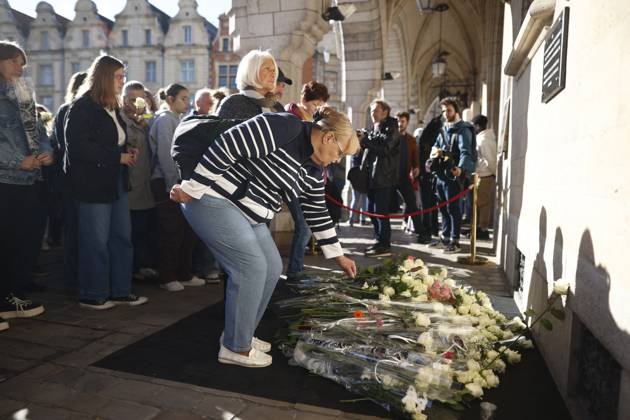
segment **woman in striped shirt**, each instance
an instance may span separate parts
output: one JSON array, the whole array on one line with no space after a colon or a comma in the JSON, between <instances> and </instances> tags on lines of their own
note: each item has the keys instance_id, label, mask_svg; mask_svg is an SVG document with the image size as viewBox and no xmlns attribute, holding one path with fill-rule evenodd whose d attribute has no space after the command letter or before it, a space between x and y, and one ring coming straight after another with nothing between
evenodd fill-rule
<instances>
[{"instance_id":1,"label":"woman in striped shirt","mask_svg":"<svg viewBox=\"0 0 630 420\"><path fill-rule=\"evenodd\" d=\"M218 358L220 362L250 367L262 367L271 365L270 344L254 337L254 332L263 315L282 270L282 260L266 224L281 209L282 201L299 200L307 223L319 243L326 258L333 258L349 277L356 276L356 267L353 261L345 257L326 207L321 167L341 159L347 154L355 154L359 147L358 139L347 117L329 107L323 107L313 122L302 121L289 113L262 113L226 131L206 151L190 179L172 188L171 199L182 203L183 212L198 236L203 239L228 275L225 316L225 327Z\"/></svg>"}]
</instances>

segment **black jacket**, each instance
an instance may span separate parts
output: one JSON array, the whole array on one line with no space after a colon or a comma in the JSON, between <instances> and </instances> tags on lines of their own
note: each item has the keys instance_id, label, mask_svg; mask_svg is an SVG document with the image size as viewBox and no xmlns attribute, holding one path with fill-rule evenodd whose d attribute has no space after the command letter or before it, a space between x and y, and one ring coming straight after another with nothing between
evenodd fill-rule
<instances>
[{"instance_id":1,"label":"black jacket","mask_svg":"<svg viewBox=\"0 0 630 420\"><path fill-rule=\"evenodd\" d=\"M103 107L94 102L87 93L74 101L69 109L65 124L66 160L64 167L70 179L71 194L79 201L95 203L105 203L112 202L118 199L118 185L121 168L120 159L123 147L118 147L118 130L113 120ZM128 174L127 167L123 165L124 186L128 189ZM126 126L117 109L116 116L119 124L126 132Z\"/></svg>"},{"instance_id":2,"label":"black jacket","mask_svg":"<svg viewBox=\"0 0 630 420\"><path fill-rule=\"evenodd\" d=\"M392 187L398 185L399 181L400 149L400 135L397 120L391 117L387 117L380 125L378 132L372 130L362 144L366 149L368 154L366 160L369 170L369 188L377 188Z\"/></svg>"}]
</instances>

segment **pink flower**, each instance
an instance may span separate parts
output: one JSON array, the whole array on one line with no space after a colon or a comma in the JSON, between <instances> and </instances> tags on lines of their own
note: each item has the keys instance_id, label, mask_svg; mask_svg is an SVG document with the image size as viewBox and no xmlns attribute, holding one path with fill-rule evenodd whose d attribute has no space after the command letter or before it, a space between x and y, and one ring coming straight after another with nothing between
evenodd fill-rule
<instances>
[{"instance_id":1,"label":"pink flower","mask_svg":"<svg viewBox=\"0 0 630 420\"><path fill-rule=\"evenodd\" d=\"M431 299L439 301L447 301L451 299L453 295L450 287L437 281L433 281L435 282L428 288L428 293Z\"/></svg>"},{"instance_id":2,"label":"pink flower","mask_svg":"<svg viewBox=\"0 0 630 420\"><path fill-rule=\"evenodd\" d=\"M377 319L376 322L376 327L379 328L383 326L384 324L384 323L383 319Z\"/></svg>"}]
</instances>

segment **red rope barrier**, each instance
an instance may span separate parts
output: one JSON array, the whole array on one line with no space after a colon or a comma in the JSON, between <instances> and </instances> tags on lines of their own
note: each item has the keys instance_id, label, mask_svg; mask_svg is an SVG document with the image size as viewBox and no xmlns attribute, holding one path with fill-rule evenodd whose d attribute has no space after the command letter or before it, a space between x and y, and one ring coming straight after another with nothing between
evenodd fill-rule
<instances>
[{"instance_id":1,"label":"red rope barrier","mask_svg":"<svg viewBox=\"0 0 630 420\"><path fill-rule=\"evenodd\" d=\"M411 217L428 213L438 210L439 208L444 207L453 202L459 199L473 189L471 187L467 187L460 193L446 201L438 204L429 208L416 211L416 212L400 214L390 214L386 215L351 209L353 208L345 205L326 193L325 196L326 200L342 208L344 208L352 212L372 217L385 219L402 218Z\"/></svg>"}]
</instances>

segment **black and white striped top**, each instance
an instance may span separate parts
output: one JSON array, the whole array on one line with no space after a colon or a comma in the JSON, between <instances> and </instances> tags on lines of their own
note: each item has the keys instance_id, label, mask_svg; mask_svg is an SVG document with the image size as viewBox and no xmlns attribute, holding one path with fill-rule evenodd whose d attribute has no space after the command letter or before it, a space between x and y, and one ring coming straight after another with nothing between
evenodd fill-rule
<instances>
[{"instance_id":1,"label":"black and white striped top","mask_svg":"<svg viewBox=\"0 0 630 420\"><path fill-rule=\"evenodd\" d=\"M313 123L302 121L290 113L263 113L227 130L205 152L190 180L182 182L182 189L197 200L206 194L227 199L237 206L251 223L263 223L272 219L274 214L280 211L283 199L287 201L299 199L307 223L321 247L326 258L341 256L343 252L327 209L324 196L324 186L321 169L310 160L313 150L310 140Z\"/></svg>"}]
</instances>

